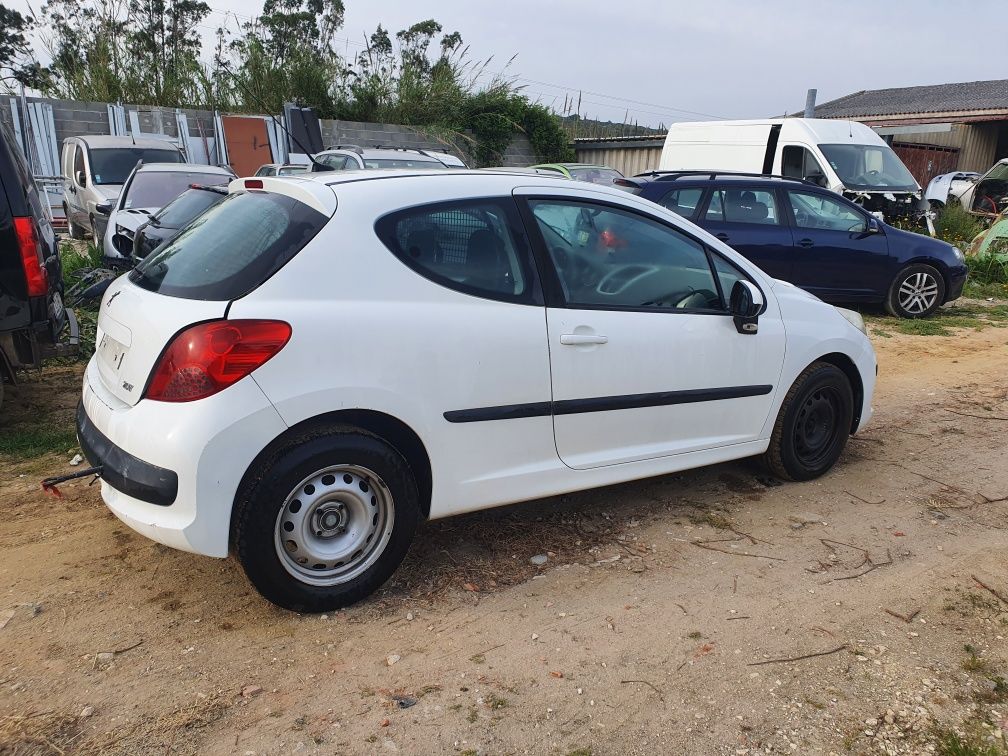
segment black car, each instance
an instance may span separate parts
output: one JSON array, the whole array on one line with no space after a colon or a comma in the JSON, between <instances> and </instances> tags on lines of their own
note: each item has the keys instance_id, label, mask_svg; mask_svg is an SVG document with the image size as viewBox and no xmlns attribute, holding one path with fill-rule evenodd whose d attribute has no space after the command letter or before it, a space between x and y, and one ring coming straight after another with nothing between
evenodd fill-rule
<instances>
[{"instance_id":1,"label":"black car","mask_svg":"<svg viewBox=\"0 0 1008 756\"><path fill-rule=\"evenodd\" d=\"M769 275L792 283L829 302L881 304L893 315L912 318L926 316L943 304L960 297L968 273L962 251L945 242L890 226L858 205L810 181L774 176L712 172L652 172L615 182L626 189L666 207L700 226L758 265Z\"/></svg>"},{"instance_id":2,"label":"black car","mask_svg":"<svg viewBox=\"0 0 1008 756\"><path fill-rule=\"evenodd\" d=\"M137 261L146 257L157 247L173 238L195 218L227 197L227 186L193 185L156 213L136 231L133 244L133 256Z\"/></svg>"},{"instance_id":3,"label":"black car","mask_svg":"<svg viewBox=\"0 0 1008 756\"><path fill-rule=\"evenodd\" d=\"M16 383L19 369L40 367L44 357L75 352L78 341L77 323L72 310L65 309L62 299L62 270L57 243L45 199L39 192L20 146L9 126L0 120L0 403L3 397L4 382Z\"/></svg>"}]
</instances>

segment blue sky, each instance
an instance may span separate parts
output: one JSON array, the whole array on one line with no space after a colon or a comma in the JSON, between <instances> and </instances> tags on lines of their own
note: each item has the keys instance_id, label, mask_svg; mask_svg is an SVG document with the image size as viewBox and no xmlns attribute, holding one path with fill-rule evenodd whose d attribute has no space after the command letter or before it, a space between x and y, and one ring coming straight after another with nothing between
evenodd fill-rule
<instances>
[{"instance_id":1,"label":"blue sky","mask_svg":"<svg viewBox=\"0 0 1008 756\"><path fill-rule=\"evenodd\" d=\"M493 57L489 69L498 72L516 54L506 71L524 85L529 96L560 108L566 95L581 98L584 115L622 121L629 109L628 119L652 125L711 117L732 118L769 116L802 108L808 87L818 88L820 103L858 90L1008 77L1008 58L1003 53L1008 32L1008 16L1002 2L974 0L969 5L939 0L826 2L785 0L695 2L644 0L621 2L589 0L511 0L491 3L484 0L385 0L378 2L347 0L346 22L339 36L344 50L352 56L379 22L393 32L418 20L434 17L449 31L459 30L476 58ZM214 10L201 30L209 39L215 26L244 20L262 6L254 0L206 0ZM23 10L27 0L3 0L8 5Z\"/></svg>"}]
</instances>

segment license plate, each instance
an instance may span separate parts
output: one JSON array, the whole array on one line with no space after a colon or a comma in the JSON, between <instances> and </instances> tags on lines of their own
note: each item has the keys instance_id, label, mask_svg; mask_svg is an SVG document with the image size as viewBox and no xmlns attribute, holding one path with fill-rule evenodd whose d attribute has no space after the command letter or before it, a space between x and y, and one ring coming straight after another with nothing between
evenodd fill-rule
<instances>
[{"instance_id":1,"label":"license plate","mask_svg":"<svg viewBox=\"0 0 1008 756\"><path fill-rule=\"evenodd\" d=\"M121 367L124 358L128 348L105 333L99 346L99 351L103 358L114 370L118 371Z\"/></svg>"}]
</instances>

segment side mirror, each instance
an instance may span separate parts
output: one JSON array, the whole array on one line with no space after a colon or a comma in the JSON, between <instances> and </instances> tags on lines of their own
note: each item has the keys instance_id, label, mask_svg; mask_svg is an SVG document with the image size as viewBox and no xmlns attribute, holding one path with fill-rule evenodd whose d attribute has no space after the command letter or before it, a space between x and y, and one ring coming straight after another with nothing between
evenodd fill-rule
<instances>
[{"instance_id":1,"label":"side mirror","mask_svg":"<svg viewBox=\"0 0 1008 756\"><path fill-rule=\"evenodd\" d=\"M737 331L741 334L750 335L756 334L758 330L758 316L764 305L763 293L753 284L746 280L737 280L730 294L729 311L733 317Z\"/></svg>"},{"instance_id":2,"label":"side mirror","mask_svg":"<svg viewBox=\"0 0 1008 756\"><path fill-rule=\"evenodd\" d=\"M98 214L109 216L112 210L112 202L105 202L96 205L95 209Z\"/></svg>"},{"instance_id":3,"label":"side mirror","mask_svg":"<svg viewBox=\"0 0 1008 756\"><path fill-rule=\"evenodd\" d=\"M75 180L78 185L82 187L86 187L87 185L85 172L78 170L75 174Z\"/></svg>"},{"instance_id":4,"label":"side mirror","mask_svg":"<svg viewBox=\"0 0 1008 756\"><path fill-rule=\"evenodd\" d=\"M828 183L827 179L825 175L821 173L816 173L808 176L807 179L813 183L823 188L828 188Z\"/></svg>"},{"instance_id":5,"label":"side mirror","mask_svg":"<svg viewBox=\"0 0 1008 756\"><path fill-rule=\"evenodd\" d=\"M882 229L878 219L871 216L867 221L866 232L870 234L876 234L881 233Z\"/></svg>"}]
</instances>

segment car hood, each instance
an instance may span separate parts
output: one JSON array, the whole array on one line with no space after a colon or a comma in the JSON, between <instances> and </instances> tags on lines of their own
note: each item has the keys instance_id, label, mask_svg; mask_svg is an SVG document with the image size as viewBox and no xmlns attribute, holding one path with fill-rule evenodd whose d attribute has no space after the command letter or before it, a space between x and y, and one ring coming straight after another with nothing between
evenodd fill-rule
<instances>
[{"instance_id":1,"label":"car hood","mask_svg":"<svg viewBox=\"0 0 1008 756\"><path fill-rule=\"evenodd\" d=\"M142 225L148 221L150 217L159 208L132 208L128 210L120 210L115 213L114 218L115 225L129 231L134 232Z\"/></svg>"}]
</instances>

